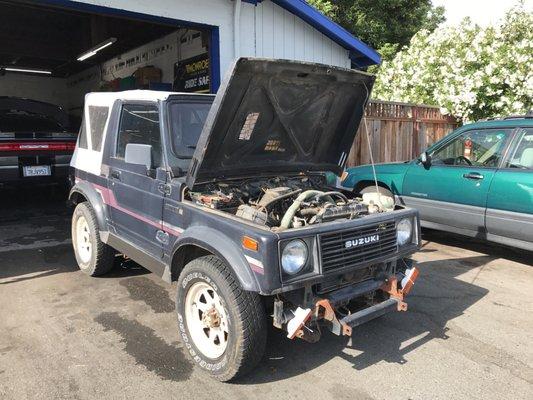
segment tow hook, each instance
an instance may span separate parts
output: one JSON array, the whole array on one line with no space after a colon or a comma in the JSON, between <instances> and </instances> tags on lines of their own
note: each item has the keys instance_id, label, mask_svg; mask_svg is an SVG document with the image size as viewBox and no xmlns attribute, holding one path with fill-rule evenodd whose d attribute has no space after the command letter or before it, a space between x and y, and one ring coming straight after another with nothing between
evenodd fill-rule
<instances>
[{"instance_id":1,"label":"tow hook","mask_svg":"<svg viewBox=\"0 0 533 400\"><path fill-rule=\"evenodd\" d=\"M291 339L297 337L310 341L316 341L316 336L319 332L315 333L312 329L305 325L313 315L313 321L324 320L330 323L329 329L336 335L342 335L351 336L353 328L392 311L407 311L407 304L404 300L405 296L410 292L414 283L418 277L419 272L415 266L407 270L399 285L397 276L389 277L378 289L389 294L389 299L350 314L338 320L334 306L330 300L326 298L318 299L315 304L314 308L303 309L299 307L294 313L295 317L291 319L287 325L288 335Z\"/></svg>"},{"instance_id":2,"label":"tow hook","mask_svg":"<svg viewBox=\"0 0 533 400\"><path fill-rule=\"evenodd\" d=\"M398 311L407 311L407 304L403 301L405 297L411 290L414 283L418 277L419 273L418 269L415 267L410 268L412 269L407 269L404 277L401 282L402 287L398 289L398 279L395 277L389 278L380 289L385 292L390 294L390 298L396 299L398 303Z\"/></svg>"}]
</instances>

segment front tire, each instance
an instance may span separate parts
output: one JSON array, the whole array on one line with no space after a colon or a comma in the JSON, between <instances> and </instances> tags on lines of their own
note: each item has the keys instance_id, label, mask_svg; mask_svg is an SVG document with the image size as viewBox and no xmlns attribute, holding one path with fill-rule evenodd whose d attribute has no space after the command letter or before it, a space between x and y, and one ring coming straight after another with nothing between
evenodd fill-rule
<instances>
[{"instance_id":1,"label":"front tire","mask_svg":"<svg viewBox=\"0 0 533 400\"><path fill-rule=\"evenodd\" d=\"M96 216L94 211L88 202L82 202L77 205L73 213L71 230L73 247L77 263L81 270L91 276L98 276L107 273L113 266L115 253L113 249L101 241L100 238Z\"/></svg>"},{"instance_id":2,"label":"front tire","mask_svg":"<svg viewBox=\"0 0 533 400\"><path fill-rule=\"evenodd\" d=\"M242 376L251 371L261 359L265 351L267 333L265 312L259 294L245 291L241 288L232 271L224 262L213 256L204 256L196 259L187 264L178 278L178 285L176 305L178 324L183 343L191 359L201 368L219 381L229 381Z\"/></svg>"}]
</instances>

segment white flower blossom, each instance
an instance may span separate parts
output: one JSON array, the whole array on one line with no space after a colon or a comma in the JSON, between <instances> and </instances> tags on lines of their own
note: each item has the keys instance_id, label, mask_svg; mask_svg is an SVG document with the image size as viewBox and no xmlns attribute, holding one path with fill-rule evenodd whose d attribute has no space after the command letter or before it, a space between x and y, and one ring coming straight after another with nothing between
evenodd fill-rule
<instances>
[{"instance_id":1,"label":"white flower blossom","mask_svg":"<svg viewBox=\"0 0 533 400\"><path fill-rule=\"evenodd\" d=\"M424 30L417 33L412 39L409 46L401 50L393 60L384 62L379 71L374 90L374 97L385 100L431 104L438 105L444 111L466 121L511 113L525 113L533 108L533 31L533 14L527 11L519 4L505 15L500 23L483 28L466 19L457 26L442 27L429 34Z\"/></svg>"}]
</instances>

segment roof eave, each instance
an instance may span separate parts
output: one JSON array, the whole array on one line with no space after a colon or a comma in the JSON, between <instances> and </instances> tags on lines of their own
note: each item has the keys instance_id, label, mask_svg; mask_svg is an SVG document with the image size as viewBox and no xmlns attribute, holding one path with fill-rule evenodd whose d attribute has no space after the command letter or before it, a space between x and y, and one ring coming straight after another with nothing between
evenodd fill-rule
<instances>
[{"instance_id":1,"label":"roof eave","mask_svg":"<svg viewBox=\"0 0 533 400\"><path fill-rule=\"evenodd\" d=\"M381 64L382 59L378 52L357 38L314 8L303 0L270 0L274 3L302 19L326 36L346 49L350 52L350 58L355 65L360 68ZM262 0L249 1L247 1L256 4Z\"/></svg>"}]
</instances>

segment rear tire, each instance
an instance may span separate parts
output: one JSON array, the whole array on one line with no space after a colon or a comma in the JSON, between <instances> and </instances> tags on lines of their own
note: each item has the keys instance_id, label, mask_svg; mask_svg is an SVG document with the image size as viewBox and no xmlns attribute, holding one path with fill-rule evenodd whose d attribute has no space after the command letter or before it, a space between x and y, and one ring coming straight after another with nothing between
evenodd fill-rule
<instances>
[{"instance_id":1,"label":"rear tire","mask_svg":"<svg viewBox=\"0 0 533 400\"><path fill-rule=\"evenodd\" d=\"M196 259L187 264L179 276L176 303L178 324L183 343L191 359L202 369L219 381L228 381L241 377L252 370L262 358L266 344L267 331L265 311L259 295L256 293L244 291L240 286L231 269L217 257L205 256Z\"/></svg>"},{"instance_id":2,"label":"rear tire","mask_svg":"<svg viewBox=\"0 0 533 400\"><path fill-rule=\"evenodd\" d=\"M101 241L96 216L94 211L88 202L82 202L77 205L73 212L71 234L72 232L72 241L76 260L80 269L84 272L91 276L97 276L102 275L108 272L112 269L114 260L115 252L112 248Z\"/></svg>"}]
</instances>

